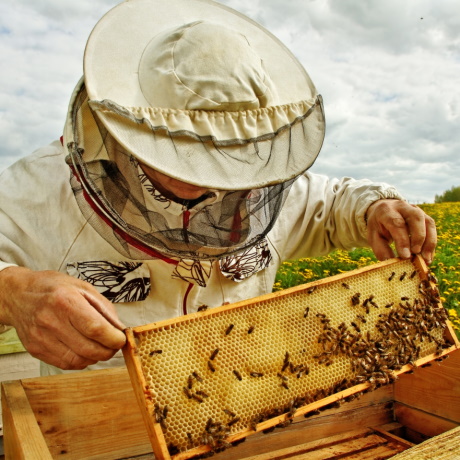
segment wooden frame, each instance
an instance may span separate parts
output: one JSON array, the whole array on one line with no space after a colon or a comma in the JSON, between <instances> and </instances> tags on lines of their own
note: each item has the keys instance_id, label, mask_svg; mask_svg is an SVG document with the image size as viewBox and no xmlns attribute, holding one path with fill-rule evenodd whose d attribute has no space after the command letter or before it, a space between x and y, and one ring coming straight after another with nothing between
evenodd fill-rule
<instances>
[{"instance_id":1,"label":"wooden frame","mask_svg":"<svg viewBox=\"0 0 460 460\"><path fill-rule=\"evenodd\" d=\"M153 459L150 441L126 369L120 368L6 382L2 383L2 394L4 430L4 447L6 460L44 460L48 459L111 460L140 456L146 460ZM287 458L307 452L313 460L314 452L353 437L359 432L383 432L382 436L394 436L407 455L414 449L430 449L432 436L449 436L449 443L458 447L460 440L460 432L451 430L460 425L460 349L450 353L450 358L426 368L415 369L414 373L401 375L396 382L364 395L360 398L336 408L323 411L309 418L297 417L289 427L266 434L259 433L247 438L246 442L212 457L218 460L252 459L261 460ZM370 448L354 453L357 459L376 459L375 451ZM439 451L439 444L434 444L429 455L432 460L445 451ZM416 447L410 446L421 441L425 441ZM387 446L387 455L391 455L390 446ZM385 449L383 445L375 448Z\"/></svg>"},{"instance_id":2,"label":"wooden frame","mask_svg":"<svg viewBox=\"0 0 460 460\"><path fill-rule=\"evenodd\" d=\"M257 302L270 301L303 292L340 281L344 285L356 276L373 271L397 267L401 260L393 259L305 285L231 305L224 306L158 323L127 329L127 344L124 350L125 359L139 405L154 452L158 459L168 459L183 460L198 455L204 454L211 450L211 446L204 444L190 449L185 452L171 453L168 449L163 430L155 415L155 396L150 390L138 347L138 339L144 332L159 331L173 327L182 321L186 322L192 319L200 320L202 318L225 314ZM256 433L265 431L281 424L288 424L291 418L305 415L324 407L346 399L352 395L366 391L372 387L371 383L364 382L298 408L293 412L275 416L261 422L255 427L248 428L232 434L225 439L229 443L234 443ZM448 348L422 357L414 363L406 365L392 373L397 376L413 370L414 366L424 366L432 361L437 360L458 348L459 343L451 326L448 321L445 333L446 338L452 345ZM413 263L422 279L430 279L427 268L421 257L414 257ZM434 287L434 280L429 283Z\"/></svg>"}]
</instances>

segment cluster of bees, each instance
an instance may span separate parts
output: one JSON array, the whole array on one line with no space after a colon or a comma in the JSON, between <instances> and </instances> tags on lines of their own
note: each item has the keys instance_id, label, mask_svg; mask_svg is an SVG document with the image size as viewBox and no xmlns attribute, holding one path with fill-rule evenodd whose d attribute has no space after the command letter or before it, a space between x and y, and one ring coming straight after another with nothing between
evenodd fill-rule
<instances>
[{"instance_id":1,"label":"cluster of bees","mask_svg":"<svg viewBox=\"0 0 460 460\"><path fill-rule=\"evenodd\" d=\"M230 433L232 425L239 421L239 417L236 417L236 414L226 409L224 411L231 419L226 423L215 421L210 417L206 423L204 431L198 436L198 443L204 445L208 445L212 448L210 451L193 458L206 458L244 441L244 438L240 441L229 443L227 439ZM171 456L180 452L179 448L173 444L168 444L168 450ZM192 449L195 445L193 437L191 433L187 431L188 449Z\"/></svg>"},{"instance_id":2,"label":"cluster of bees","mask_svg":"<svg viewBox=\"0 0 460 460\"><path fill-rule=\"evenodd\" d=\"M446 310L439 304L439 293L434 283L438 280L429 272L428 277L419 284L419 298L410 299L403 295L398 305L393 302L382 306L384 311L378 315L378 319L375 324L375 333L361 333L362 324L367 322L366 315L357 313L357 319L348 326L342 322L336 329L330 325L330 320L321 314L317 315L323 325L323 330L318 339L324 351L314 357L320 364L331 365L335 356L345 356L351 359L351 369L355 377L346 382L348 387L369 381L371 390L392 382L396 379L395 372L408 364L415 368L416 362L420 357L421 345L425 341L436 344L436 352L438 356L451 345L443 337L439 337L439 331L445 329L448 316ZM364 312L369 314L369 308L380 308L372 294L361 302L361 293L355 293L351 298L352 307L362 307ZM405 271L398 277L402 282L407 276L413 278L417 272L415 271L409 276ZM395 279L396 272L391 272L388 281ZM344 284L345 289L350 287Z\"/></svg>"},{"instance_id":3,"label":"cluster of bees","mask_svg":"<svg viewBox=\"0 0 460 460\"><path fill-rule=\"evenodd\" d=\"M194 382L196 381L202 383L203 379L198 372L194 371L189 376L187 380L187 385L183 388L185 396L189 399L193 399L201 404L204 400L204 398L208 398L209 396L204 390L200 390L193 391Z\"/></svg>"},{"instance_id":4,"label":"cluster of bees","mask_svg":"<svg viewBox=\"0 0 460 460\"><path fill-rule=\"evenodd\" d=\"M305 414L305 418L359 397L364 392L370 391L397 380L395 372L408 364L415 368L416 362L421 356L421 344L425 342L433 343L438 356L450 345L443 337L442 331L446 327L447 313L439 301L439 293L435 285L436 279L429 272L427 280L422 280L418 287L420 295L411 299L403 295L399 301L379 305L374 295L363 296L358 291L350 297L351 307L356 309L356 318L347 325L344 321L337 326L332 326L332 320L322 313L315 314L322 327L317 340L321 351L312 357L319 365L330 366L337 359L347 358L350 362L352 377L340 379L327 388L312 390L295 397L282 407L266 409L250 419L248 428L257 431L257 424L284 414L281 422L263 431L268 432L278 427L285 427L291 423L297 409L362 383L368 383L367 389L350 395L335 402ZM209 445L210 451L201 455L201 459L236 444L227 441L233 426L241 421L239 416L228 409L223 409L226 421L219 421L209 418L201 434L193 438L191 433L187 433L188 449L201 445ZM294 363L289 353L286 352L280 369L276 374L282 387L289 391L289 379L305 376L310 373L310 367L303 363ZM188 399L201 403L209 396L204 390L196 389L196 383L204 381L197 372L191 372L182 391ZM155 419L165 430L166 426L167 406L162 408L156 404L154 412ZM408 273L404 272L398 274L392 271L388 278L389 282L396 282L414 278L417 272ZM208 357L207 366L211 372L215 372L214 360L220 351L217 347ZM370 325L368 316L372 308L379 310L378 319ZM175 445L168 445L171 456L180 451ZM236 368L233 372L236 379L241 381L243 377ZM264 373L250 372L251 378L263 377ZM224 332L227 336L232 332L234 325L230 324ZM307 318L311 312L308 306L304 311L303 317ZM317 287L312 287L306 292L311 295ZM255 326L251 326L247 332L251 335ZM348 284L342 283L343 288L351 290Z\"/></svg>"}]
</instances>

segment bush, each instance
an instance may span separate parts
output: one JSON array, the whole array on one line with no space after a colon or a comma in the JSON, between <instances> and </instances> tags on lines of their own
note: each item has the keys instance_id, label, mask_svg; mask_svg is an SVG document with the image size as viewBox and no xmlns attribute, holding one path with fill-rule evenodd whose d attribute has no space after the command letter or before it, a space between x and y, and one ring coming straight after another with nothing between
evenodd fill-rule
<instances>
[{"instance_id":1,"label":"bush","mask_svg":"<svg viewBox=\"0 0 460 460\"><path fill-rule=\"evenodd\" d=\"M449 190L445 191L442 195L435 195L435 203L454 202L459 202L460 200L460 186L455 187L454 186Z\"/></svg>"}]
</instances>

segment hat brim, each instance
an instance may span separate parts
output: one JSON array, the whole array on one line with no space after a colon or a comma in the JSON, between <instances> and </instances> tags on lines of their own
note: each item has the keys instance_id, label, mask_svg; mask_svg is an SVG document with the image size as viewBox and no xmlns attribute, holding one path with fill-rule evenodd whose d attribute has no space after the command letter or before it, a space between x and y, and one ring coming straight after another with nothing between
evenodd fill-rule
<instances>
[{"instance_id":1,"label":"hat brim","mask_svg":"<svg viewBox=\"0 0 460 460\"><path fill-rule=\"evenodd\" d=\"M252 47L263 60L264 67L277 89L279 105L287 105L306 100L319 101L316 89L306 71L291 52L274 36L260 25L238 12L224 5L208 0L130 0L120 4L108 12L98 23L93 30L88 41L84 58L84 77L89 99L93 101L112 101L121 107L147 107L151 105L143 96L138 77L139 65L143 52L154 36L167 30L194 21L209 21L236 30L246 36ZM290 149L289 154L268 150L266 155L242 159L240 154L223 154L211 155L201 148L193 150L193 141L189 142L188 155L181 150L172 155L170 151L162 151L152 147L152 132L147 125L127 120L115 112L105 111L96 111L102 122L118 142L142 162L151 167L179 180L197 185L228 190L260 187L288 180L309 168L315 160L321 148L325 132L322 104L318 102L308 126L310 141L301 148Z\"/></svg>"}]
</instances>

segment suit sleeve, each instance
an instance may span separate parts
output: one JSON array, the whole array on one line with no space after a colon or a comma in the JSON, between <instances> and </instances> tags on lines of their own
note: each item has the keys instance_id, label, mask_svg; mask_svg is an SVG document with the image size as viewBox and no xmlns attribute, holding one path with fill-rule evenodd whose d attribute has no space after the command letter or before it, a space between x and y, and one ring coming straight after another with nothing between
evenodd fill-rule
<instances>
[{"instance_id":1,"label":"suit sleeve","mask_svg":"<svg viewBox=\"0 0 460 460\"><path fill-rule=\"evenodd\" d=\"M274 228L269 237L281 260L305 257L315 257L328 254L335 249L341 249L350 250L356 247L368 246L366 235L367 231L365 216L368 207L374 202L380 199L403 199L395 188L385 183L376 183L366 179L356 180L347 177L340 179L330 179L322 175L318 175L307 172L298 178L291 188L282 211Z\"/></svg>"}]
</instances>

